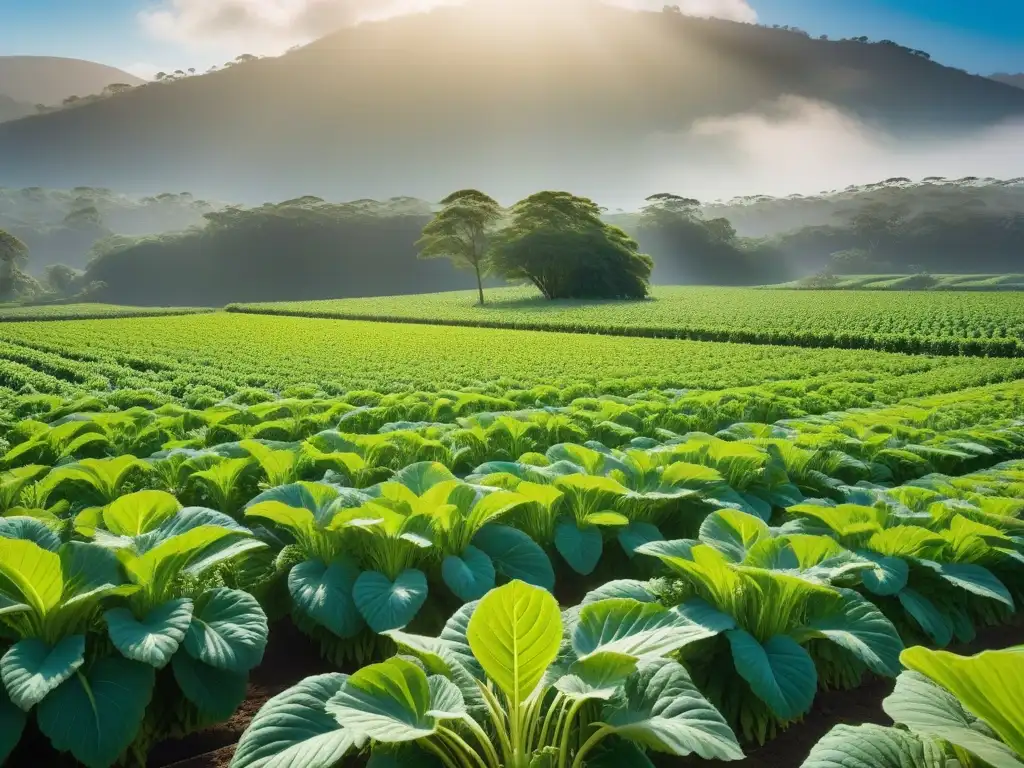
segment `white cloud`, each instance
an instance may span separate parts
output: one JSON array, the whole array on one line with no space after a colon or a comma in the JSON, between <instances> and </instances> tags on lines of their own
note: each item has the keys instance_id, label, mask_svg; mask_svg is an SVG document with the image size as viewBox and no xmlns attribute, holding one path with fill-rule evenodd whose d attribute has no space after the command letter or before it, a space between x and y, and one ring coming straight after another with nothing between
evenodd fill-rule
<instances>
[{"instance_id":1,"label":"white cloud","mask_svg":"<svg viewBox=\"0 0 1024 768\"><path fill-rule=\"evenodd\" d=\"M364 21L429 10L437 6L459 4L468 0L162 0L158 6L140 13L139 18L145 30L155 37L195 47L208 46L241 48L254 53L278 53L292 45L309 41L341 27ZM746 0L667 0L669 5L678 5L684 13L700 16L713 16L747 22L755 21L757 16ZM613 4L645 10L661 10L666 0L605 0ZM523 0L506 0L517 5Z\"/></svg>"},{"instance_id":2,"label":"white cloud","mask_svg":"<svg viewBox=\"0 0 1024 768\"><path fill-rule=\"evenodd\" d=\"M169 70L147 62L134 62L134 63L121 67L121 69L144 80L153 80L158 72L163 71L169 71Z\"/></svg>"},{"instance_id":3,"label":"white cloud","mask_svg":"<svg viewBox=\"0 0 1024 768\"><path fill-rule=\"evenodd\" d=\"M895 177L918 179L931 175L955 178L970 176L1006 178L1024 175L1024 121L1009 121L965 134L914 138L898 136L849 115L829 104L787 95L769 109L700 120L688 130L651 136L637 161L650 170L643 182L646 189L666 189L705 199L723 198L748 194L808 194Z\"/></svg>"}]
</instances>

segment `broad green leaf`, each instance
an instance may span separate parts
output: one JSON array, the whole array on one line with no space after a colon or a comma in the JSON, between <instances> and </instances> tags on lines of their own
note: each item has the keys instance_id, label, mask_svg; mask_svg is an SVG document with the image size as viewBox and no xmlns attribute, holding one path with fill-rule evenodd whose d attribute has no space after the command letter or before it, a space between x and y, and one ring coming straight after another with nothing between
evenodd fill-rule
<instances>
[{"instance_id":1,"label":"broad green leaf","mask_svg":"<svg viewBox=\"0 0 1024 768\"><path fill-rule=\"evenodd\" d=\"M425 575L421 570L411 568L401 572L393 583L386 575L376 571L366 571L360 574L354 583L353 592L354 601L360 613L372 630L378 633L393 629L400 629L412 621L426 600L428 592L428 583Z\"/></svg>"},{"instance_id":2,"label":"broad green leaf","mask_svg":"<svg viewBox=\"0 0 1024 768\"><path fill-rule=\"evenodd\" d=\"M1015 607L1014 600L1006 586L988 569L977 564L942 563L926 560L916 560L920 565L930 568L946 581L975 595L997 601L1012 609Z\"/></svg>"},{"instance_id":3,"label":"broad green leaf","mask_svg":"<svg viewBox=\"0 0 1024 768\"><path fill-rule=\"evenodd\" d=\"M473 538L473 545L489 556L494 564L496 573L510 579L517 579L549 591L554 589L555 577L551 562L544 550L525 533L509 526L490 524L483 527Z\"/></svg>"},{"instance_id":4,"label":"broad green leaf","mask_svg":"<svg viewBox=\"0 0 1024 768\"><path fill-rule=\"evenodd\" d=\"M151 531L173 516L182 507L172 494L157 490L144 490L117 498L102 509L102 518L106 529L115 535L133 537Z\"/></svg>"},{"instance_id":5,"label":"broad green leaf","mask_svg":"<svg viewBox=\"0 0 1024 768\"><path fill-rule=\"evenodd\" d=\"M718 550L732 562L737 563L743 562L748 552L754 544L770 536L770 530L767 524L761 519L737 510L719 510L706 517L700 528L700 541Z\"/></svg>"},{"instance_id":6,"label":"broad green leaf","mask_svg":"<svg viewBox=\"0 0 1024 768\"><path fill-rule=\"evenodd\" d=\"M897 594L906 587L909 577L909 567L906 561L898 558L885 556L866 550L858 550L856 554L874 564L874 568L862 571L861 576L865 589L874 594L881 596L892 596Z\"/></svg>"},{"instance_id":7,"label":"broad green leaf","mask_svg":"<svg viewBox=\"0 0 1024 768\"><path fill-rule=\"evenodd\" d=\"M953 626L947 618L928 598L916 591L906 587L897 596L902 606L926 634L940 647L944 647L950 643L953 637Z\"/></svg>"},{"instance_id":8,"label":"broad green leaf","mask_svg":"<svg viewBox=\"0 0 1024 768\"><path fill-rule=\"evenodd\" d=\"M469 515L469 525L471 530L478 531L489 523L500 519L520 506L529 503L530 499L520 494L507 491L498 491L483 495L473 506Z\"/></svg>"},{"instance_id":9,"label":"broad green leaf","mask_svg":"<svg viewBox=\"0 0 1024 768\"><path fill-rule=\"evenodd\" d=\"M587 755L586 768L621 768L626 765L632 768L656 768L641 746L631 741L613 735L603 739L593 751Z\"/></svg>"},{"instance_id":10,"label":"broad green leaf","mask_svg":"<svg viewBox=\"0 0 1024 768\"><path fill-rule=\"evenodd\" d=\"M987 651L967 658L943 651L933 651L917 646L904 652L900 659L905 666L924 675L955 695L967 711L984 721L1019 756L1024 756L1024 708L1021 704L1021 693L1024 689L1024 652L1017 648L1000 651Z\"/></svg>"},{"instance_id":11,"label":"broad green leaf","mask_svg":"<svg viewBox=\"0 0 1024 768\"><path fill-rule=\"evenodd\" d=\"M127 658L161 669L167 665L180 646L192 621L193 603L189 599L182 598L169 601L152 609L142 620L137 619L128 608L116 608L106 611L104 616L111 642Z\"/></svg>"},{"instance_id":12,"label":"broad green leaf","mask_svg":"<svg viewBox=\"0 0 1024 768\"><path fill-rule=\"evenodd\" d=\"M61 542L60 538L53 529L42 521L32 517L22 516L0 517L0 537L11 539L29 541L50 552L55 552L59 549Z\"/></svg>"},{"instance_id":13,"label":"broad green leaf","mask_svg":"<svg viewBox=\"0 0 1024 768\"><path fill-rule=\"evenodd\" d=\"M4 688L0 685L0 765L4 764L10 753L14 750L21 738L27 719L26 715L10 701Z\"/></svg>"},{"instance_id":14,"label":"broad green leaf","mask_svg":"<svg viewBox=\"0 0 1024 768\"><path fill-rule=\"evenodd\" d=\"M256 599L246 592L224 588L217 588L203 593L195 602L192 619L184 638L184 649L190 656L215 668L236 674L246 673L261 662L268 638L268 625L266 616Z\"/></svg>"},{"instance_id":15,"label":"broad green leaf","mask_svg":"<svg viewBox=\"0 0 1024 768\"><path fill-rule=\"evenodd\" d=\"M584 520L587 525L610 527L624 527L629 525L629 518L620 513L608 510L586 514Z\"/></svg>"},{"instance_id":16,"label":"broad green leaf","mask_svg":"<svg viewBox=\"0 0 1024 768\"><path fill-rule=\"evenodd\" d=\"M56 554L43 549L33 542L0 538L0 576L5 577L18 592L7 596L29 604L38 615L44 616L60 603L64 588L60 557Z\"/></svg>"},{"instance_id":17,"label":"broad green leaf","mask_svg":"<svg viewBox=\"0 0 1024 768\"><path fill-rule=\"evenodd\" d=\"M461 557L449 555L443 559L441 571L444 582L458 598L465 602L479 599L495 586L495 567L489 556L479 549L471 545L466 548Z\"/></svg>"},{"instance_id":18,"label":"broad green leaf","mask_svg":"<svg viewBox=\"0 0 1024 768\"><path fill-rule=\"evenodd\" d=\"M744 755L732 731L717 710L700 694L682 665L670 660L651 660L642 663L637 671L625 681L623 700L617 698L605 705L602 718L619 736L637 742L657 751L679 756L694 754L704 759L730 761L743 759Z\"/></svg>"},{"instance_id":19,"label":"broad green leaf","mask_svg":"<svg viewBox=\"0 0 1024 768\"><path fill-rule=\"evenodd\" d=\"M152 695L155 681L155 671L152 667L117 656L107 656L95 660L87 670L81 670L45 698L38 706L36 719L41 732L48 737L54 749L68 752L89 768L109 768L134 739L141 724Z\"/></svg>"},{"instance_id":20,"label":"broad green leaf","mask_svg":"<svg viewBox=\"0 0 1024 768\"><path fill-rule=\"evenodd\" d=\"M266 702L256 715L242 736L231 763L232 768L331 768L339 763L345 755L364 746L365 741L350 730L341 727L335 718L326 711L326 704L339 691L346 680L346 675L332 673L309 677Z\"/></svg>"},{"instance_id":21,"label":"broad green leaf","mask_svg":"<svg viewBox=\"0 0 1024 768\"><path fill-rule=\"evenodd\" d=\"M600 529L596 526L578 527L574 519L567 517L563 517L556 523L554 540L555 546L558 551L574 571L581 575L588 575L593 572L601 558L603 547L603 541Z\"/></svg>"},{"instance_id":22,"label":"broad green leaf","mask_svg":"<svg viewBox=\"0 0 1024 768\"><path fill-rule=\"evenodd\" d=\"M867 548L883 556L892 557L930 557L933 553L941 550L944 544L942 537L923 528L912 525L904 525L886 529L872 535L868 542Z\"/></svg>"},{"instance_id":23,"label":"broad green leaf","mask_svg":"<svg viewBox=\"0 0 1024 768\"><path fill-rule=\"evenodd\" d=\"M898 675L901 669L899 657L903 649L903 644L895 628L876 606L854 591L842 589L843 601L839 611L829 616L815 619L809 622L808 628L846 649L863 662L876 674L892 677Z\"/></svg>"},{"instance_id":24,"label":"broad green leaf","mask_svg":"<svg viewBox=\"0 0 1024 768\"><path fill-rule=\"evenodd\" d=\"M345 560L338 560L327 566L318 561L307 561L294 566L288 574L287 584L294 608L299 612L339 637L348 639L354 637L366 626L353 598L353 588L359 573L355 566Z\"/></svg>"},{"instance_id":25,"label":"broad green leaf","mask_svg":"<svg viewBox=\"0 0 1024 768\"><path fill-rule=\"evenodd\" d=\"M952 768L945 758L942 748L935 742L895 728L888 728L876 725L863 725L855 727L838 724L816 744L800 768Z\"/></svg>"},{"instance_id":26,"label":"broad green leaf","mask_svg":"<svg viewBox=\"0 0 1024 768\"><path fill-rule=\"evenodd\" d=\"M899 675L893 693L883 701L884 711L896 722L907 727L916 734L950 742L981 758L994 768L1020 768L1024 764L1014 756L1013 751L1003 743L982 723L974 716L965 711L958 698L920 673L909 671Z\"/></svg>"},{"instance_id":27,"label":"broad green leaf","mask_svg":"<svg viewBox=\"0 0 1024 768\"><path fill-rule=\"evenodd\" d=\"M593 654L570 665L567 674L555 681L555 688L572 699L610 699L622 685L628 676L636 671L637 660L634 656L608 651Z\"/></svg>"},{"instance_id":28,"label":"broad green leaf","mask_svg":"<svg viewBox=\"0 0 1024 768\"><path fill-rule=\"evenodd\" d=\"M794 720L809 711L817 691L817 672L814 662L806 651L789 636L777 635L763 644L741 628L726 633L732 649L732 655L736 670L743 679L747 681L753 691L772 711L780 720L787 721Z\"/></svg>"},{"instance_id":29,"label":"broad green leaf","mask_svg":"<svg viewBox=\"0 0 1024 768\"><path fill-rule=\"evenodd\" d=\"M470 620L467 634L469 645L485 673L512 702L521 703L532 693L557 655L562 638L562 623L557 603L550 593L520 581L514 581L492 591L480 601Z\"/></svg>"},{"instance_id":30,"label":"broad green leaf","mask_svg":"<svg viewBox=\"0 0 1024 768\"><path fill-rule=\"evenodd\" d=\"M617 539L629 558L635 557L637 547L656 541L664 540L664 537L659 529L651 523L639 521L630 524L618 532Z\"/></svg>"},{"instance_id":31,"label":"broad green leaf","mask_svg":"<svg viewBox=\"0 0 1024 768\"><path fill-rule=\"evenodd\" d=\"M457 479L446 466L437 462L419 462L407 466L393 475L390 481L403 485L410 490L417 496L421 496L437 484Z\"/></svg>"},{"instance_id":32,"label":"broad green leaf","mask_svg":"<svg viewBox=\"0 0 1024 768\"><path fill-rule=\"evenodd\" d=\"M597 653L615 652L640 659L663 657L689 644L733 628L735 624L732 619L722 614L702 616L700 622L689 619L684 610L679 608L670 609L656 603L646 603L628 599L606 599L582 607L572 638L573 651L582 658Z\"/></svg>"},{"instance_id":33,"label":"broad green leaf","mask_svg":"<svg viewBox=\"0 0 1024 768\"><path fill-rule=\"evenodd\" d=\"M433 675L428 677L428 682L430 694L430 708L426 715L442 720L453 719L462 719L466 714L466 704L462 694L456 683L441 675Z\"/></svg>"},{"instance_id":34,"label":"broad green leaf","mask_svg":"<svg viewBox=\"0 0 1024 768\"><path fill-rule=\"evenodd\" d=\"M206 548L228 537L239 536L238 532L215 525L202 525L163 541L136 558L129 553L118 552L126 570L133 582L159 594L180 572L201 555Z\"/></svg>"},{"instance_id":35,"label":"broad green leaf","mask_svg":"<svg viewBox=\"0 0 1024 768\"><path fill-rule=\"evenodd\" d=\"M657 602L657 598L648 588L649 582L627 579L609 581L587 593L581 602L581 607L603 600L611 598L626 598L647 603Z\"/></svg>"},{"instance_id":36,"label":"broad green leaf","mask_svg":"<svg viewBox=\"0 0 1024 768\"><path fill-rule=\"evenodd\" d=\"M85 644L85 635L75 635L64 638L52 647L37 638L25 639L13 644L0 660L0 674L10 700L23 711L27 712L74 674L84 664Z\"/></svg>"},{"instance_id":37,"label":"broad green leaf","mask_svg":"<svg viewBox=\"0 0 1024 768\"><path fill-rule=\"evenodd\" d=\"M290 506L276 500L269 500L254 504L246 509L245 517L268 521L284 528L297 537L308 536L312 533L316 526L316 518L313 512L307 509Z\"/></svg>"},{"instance_id":38,"label":"broad green leaf","mask_svg":"<svg viewBox=\"0 0 1024 768\"><path fill-rule=\"evenodd\" d=\"M246 673L236 673L216 668L194 658L182 649L171 658L171 671L183 695L207 718L216 722L228 720L245 700L248 680Z\"/></svg>"},{"instance_id":39,"label":"broad green leaf","mask_svg":"<svg viewBox=\"0 0 1024 768\"><path fill-rule=\"evenodd\" d=\"M417 740L432 735L436 730L438 722L436 716L429 714L433 708L430 684L426 674L417 665L396 657L384 662L363 667L345 681L338 692L328 702L325 710L347 729L358 736L384 743L398 743Z\"/></svg>"}]
</instances>

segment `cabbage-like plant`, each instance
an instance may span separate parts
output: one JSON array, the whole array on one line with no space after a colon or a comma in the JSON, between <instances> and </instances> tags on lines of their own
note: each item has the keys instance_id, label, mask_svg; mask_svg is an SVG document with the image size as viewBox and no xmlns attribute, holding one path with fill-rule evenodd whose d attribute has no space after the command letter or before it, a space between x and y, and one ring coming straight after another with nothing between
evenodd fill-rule
<instances>
[{"instance_id":1,"label":"cabbage-like plant","mask_svg":"<svg viewBox=\"0 0 1024 768\"><path fill-rule=\"evenodd\" d=\"M237 514L245 502L245 490L254 462L252 458L223 458L207 467L193 472L190 476L191 487L196 488L203 497L219 511L232 516Z\"/></svg>"},{"instance_id":2,"label":"cabbage-like plant","mask_svg":"<svg viewBox=\"0 0 1024 768\"><path fill-rule=\"evenodd\" d=\"M125 455L114 458L100 459L84 459L80 461L55 467L46 477L44 482L51 495L65 496L76 503L95 504L106 504L113 501L124 492L126 486L133 476L148 473L152 467L134 456Z\"/></svg>"},{"instance_id":3,"label":"cabbage-like plant","mask_svg":"<svg viewBox=\"0 0 1024 768\"><path fill-rule=\"evenodd\" d=\"M28 439L12 447L0 460L0 466L7 469L33 464L53 465L60 461L73 458L96 457L104 455L110 447L110 441L100 426L89 421L74 420L49 427L45 426Z\"/></svg>"},{"instance_id":4,"label":"cabbage-like plant","mask_svg":"<svg viewBox=\"0 0 1024 768\"><path fill-rule=\"evenodd\" d=\"M0 474L0 515L5 515L19 506L23 489L49 471L49 467L38 465L25 465Z\"/></svg>"},{"instance_id":5,"label":"cabbage-like plant","mask_svg":"<svg viewBox=\"0 0 1024 768\"><path fill-rule=\"evenodd\" d=\"M306 768L330 768L350 753L370 749L370 767L387 764L400 756L416 764L437 760L448 768L525 768L538 765L579 768L599 760L643 763L645 749L679 756L696 755L705 759L738 760L744 756L730 728L692 683L684 667L664 656L709 632L709 628L675 610L624 599L597 602L561 616L554 598L543 590L515 580L459 611L438 638L393 634L407 654L362 669L350 676L335 674L310 678L268 702L242 737L232 763L233 768L254 768L259 765L300 763Z\"/></svg>"},{"instance_id":6,"label":"cabbage-like plant","mask_svg":"<svg viewBox=\"0 0 1024 768\"><path fill-rule=\"evenodd\" d=\"M899 727L884 727L875 725L835 726L813 749L801 768L841 768L855 765L859 768L890 768L897 765L918 768L961 766L969 768L1018 768L1024 764L1024 702L1020 696L1024 686L1024 647L985 652L969 657L914 646L902 653L901 662L908 669L899 676L894 692L883 702L883 708Z\"/></svg>"},{"instance_id":7,"label":"cabbage-like plant","mask_svg":"<svg viewBox=\"0 0 1024 768\"><path fill-rule=\"evenodd\" d=\"M922 634L939 646L948 645L955 636L968 642L974 635L973 616L977 615L979 597L1013 611L1015 602L1006 587L981 561L990 554L991 544L973 530L966 519L942 533L912 523L922 520L901 516L890 508L845 504L832 507L812 504L792 506L787 512L818 524L820 531L830 535L855 554L874 563L874 567L861 574L863 589L909 639Z\"/></svg>"},{"instance_id":8,"label":"cabbage-like plant","mask_svg":"<svg viewBox=\"0 0 1024 768\"><path fill-rule=\"evenodd\" d=\"M76 518L76 528L116 555L133 590L121 605L108 609L103 616L112 645L125 657L157 671L157 695L132 749L144 756L149 745L159 738L187 733L230 717L245 698L249 672L261 661L268 637L267 617L255 599L246 592L226 587L218 574L220 568L266 546L223 512L195 507L182 509L172 495L151 490L129 494L100 509L90 510Z\"/></svg>"},{"instance_id":9,"label":"cabbage-like plant","mask_svg":"<svg viewBox=\"0 0 1024 768\"><path fill-rule=\"evenodd\" d=\"M809 712L818 688L820 661L813 652L822 640L846 651L855 668L846 675L856 675L860 664L878 675L895 676L899 670L898 657L903 645L895 629L881 611L853 590L833 588L806 579L762 568L732 565L720 552L707 545L684 541L654 542L638 548L638 553L655 556L672 570L674 576L653 586L661 601L719 617L720 635L687 649L683 657L692 670L699 687L746 738L762 742L777 729ZM842 664L833 658L826 656L825 661Z\"/></svg>"},{"instance_id":10,"label":"cabbage-like plant","mask_svg":"<svg viewBox=\"0 0 1024 768\"><path fill-rule=\"evenodd\" d=\"M476 598L493 587L498 576L529 579L550 589L555 581L550 562L542 549L521 532L496 522L526 500L511 492L473 486L458 481L441 465L428 463L409 466L390 481L363 492L318 483L298 483L271 490L251 500L246 517L267 521L287 536L288 587L294 613L300 628L325 630L336 639L353 639L367 627L377 633L403 627L414 620L428 598L428 575L439 576L461 603ZM342 658L346 648L320 633L315 632L327 654Z\"/></svg>"},{"instance_id":11,"label":"cabbage-like plant","mask_svg":"<svg viewBox=\"0 0 1024 768\"><path fill-rule=\"evenodd\" d=\"M115 762L134 740L154 688L155 673L150 667L111 652L96 628L103 600L116 595L129 595L138 588L126 584L112 552L92 544L73 542L49 550L32 541L0 537L0 630L10 644L0 641L4 650L0 665L0 763L16 747L29 715L34 713L37 727L57 751L65 751L90 768L105 768Z\"/></svg>"}]
</instances>

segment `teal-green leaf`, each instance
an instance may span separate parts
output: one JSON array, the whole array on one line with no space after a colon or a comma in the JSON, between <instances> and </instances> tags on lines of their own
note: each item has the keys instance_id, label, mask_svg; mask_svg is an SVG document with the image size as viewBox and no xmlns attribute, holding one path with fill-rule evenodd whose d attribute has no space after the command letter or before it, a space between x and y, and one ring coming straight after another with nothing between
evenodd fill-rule
<instances>
[{"instance_id":1,"label":"teal-green leaf","mask_svg":"<svg viewBox=\"0 0 1024 768\"><path fill-rule=\"evenodd\" d=\"M917 560L918 563L933 570L947 582L978 596L988 598L1002 603L1011 609L1015 607L1013 598L1007 588L991 571L984 567L976 564L956 563L939 563L927 560Z\"/></svg>"},{"instance_id":2,"label":"teal-green leaf","mask_svg":"<svg viewBox=\"0 0 1024 768\"><path fill-rule=\"evenodd\" d=\"M801 768L949 768L941 747L934 742L901 730L874 725L863 725L855 727L840 725L835 727L814 746Z\"/></svg>"},{"instance_id":3,"label":"teal-green leaf","mask_svg":"<svg viewBox=\"0 0 1024 768\"><path fill-rule=\"evenodd\" d=\"M589 754L586 762L587 768L621 768L626 765L632 768L654 768L654 765L642 748L635 743L626 739L614 736L610 736L602 740L594 750Z\"/></svg>"},{"instance_id":4,"label":"teal-green leaf","mask_svg":"<svg viewBox=\"0 0 1024 768\"><path fill-rule=\"evenodd\" d=\"M113 608L104 613L104 617L112 644L127 658L161 669L167 665L180 646L192 621L193 603L190 599L182 598L164 603L151 610L142 620L137 619L128 608Z\"/></svg>"},{"instance_id":5,"label":"teal-green leaf","mask_svg":"<svg viewBox=\"0 0 1024 768\"><path fill-rule=\"evenodd\" d=\"M618 735L658 751L678 756L695 754L704 759L730 761L743 759L744 755L733 733L719 712L701 695L683 666L674 661L659 659L644 662L625 682L623 694L605 705L602 718Z\"/></svg>"},{"instance_id":6,"label":"teal-green leaf","mask_svg":"<svg viewBox=\"0 0 1024 768\"><path fill-rule=\"evenodd\" d=\"M555 547L574 571L581 575L588 575L593 572L600 560L603 550L603 539L600 529L595 526L590 526L580 529L572 518L565 517L556 522L554 539Z\"/></svg>"},{"instance_id":7,"label":"teal-green leaf","mask_svg":"<svg viewBox=\"0 0 1024 768\"><path fill-rule=\"evenodd\" d=\"M592 603L611 598L627 598L647 603L657 602L657 598L648 590L648 582L629 579L621 579L608 582L587 593L581 602L581 607Z\"/></svg>"},{"instance_id":8,"label":"teal-green leaf","mask_svg":"<svg viewBox=\"0 0 1024 768\"><path fill-rule=\"evenodd\" d=\"M109 768L135 738L152 695L156 674L154 668L115 655L96 659L88 670L80 670L43 700L37 708L37 721L40 731L47 736L55 750L68 752L89 768Z\"/></svg>"},{"instance_id":9,"label":"teal-green leaf","mask_svg":"<svg viewBox=\"0 0 1024 768\"><path fill-rule=\"evenodd\" d=\"M36 638L25 639L14 644L0 660L0 674L10 700L23 711L27 712L74 674L84 664L85 644L85 635L73 635L62 639L53 647Z\"/></svg>"},{"instance_id":10,"label":"teal-green leaf","mask_svg":"<svg viewBox=\"0 0 1024 768\"><path fill-rule=\"evenodd\" d=\"M902 667L898 657L905 647L894 626L874 604L852 590L842 589L843 599L838 612L826 617L817 618L808 623L809 628L820 633L833 642L849 651L877 674L892 677L898 675Z\"/></svg>"},{"instance_id":11,"label":"teal-green leaf","mask_svg":"<svg viewBox=\"0 0 1024 768\"><path fill-rule=\"evenodd\" d=\"M0 517L0 537L30 541L48 551L55 552L59 549L61 542L60 538L53 530L40 520L25 516L15 516L11 517Z\"/></svg>"},{"instance_id":12,"label":"teal-green leaf","mask_svg":"<svg viewBox=\"0 0 1024 768\"><path fill-rule=\"evenodd\" d=\"M517 579L550 591L554 589L555 577L550 559L543 549L525 533L512 527L496 524L487 524L473 537L473 545L490 557L497 573L511 580Z\"/></svg>"},{"instance_id":13,"label":"teal-green leaf","mask_svg":"<svg viewBox=\"0 0 1024 768\"><path fill-rule=\"evenodd\" d=\"M418 496L422 496L436 484L457 479L446 466L437 462L419 462L407 466L397 472L392 476L391 481L402 484Z\"/></svg>"},{"instance_id":14,"label":"teal-green leaf","mask_svg":"<svg viewBox=\"0 0 1024 768\"><path fill-rule=\"evenodd\" d=\"M1002 742L988 726L966 710L955 696L919 673L907 670L899 676L892 694L883 701L883 710L896 722L907 727L919 736L945 740L957 745L986 761L993 768L1019 768L1023 764L1015 755L1012 749Z\"/></svg>"},{"instance_id":15,"label":"teal-green leaf","mask_svg":"<svg viewBox=\"0 0 1024 768\"><path fill-rule=\"evenodd\" d=\"M556 680L554 688L573 699L596 699L607 700L611 698L625 681L627 677L636 671L637 659L630 655L607 651L596 653L572 663L567 674Z\"/></svg>"},{"instance_id":16,"label":"teal-green leaf","mask_svg":"<svg viewBox=\"0 0 1024 768\"><path fill-rule=\"evenodd\" d=\"M469 545L460 557L450 554L443 559L441 571L444 582L458 598L465 602L479 599L495 586L495 567L490 557L478 548Z\"/></svg>"},{"instance_id":17,"label":"teal-green leaf","mask_svg":"<svg viewBox=\"0 0 1024 768\"><path fill-rule=\"evenodd\" d=\"M439 720L460 719L466 714L466 703L462 693L456 683L442 675L433 675L428 677L428 682L430 694L430 707L426 714Z\"/></svg>"},{"instance_id":18,"label":"teal-green leaf","mask_svg":"<svg viewBox=\"0 0 1024 768\"><path fill-rule=\"evenodd\" d=\"M353 596L353 588L359 573L357 568L347 561L338 560L328 566L318 561L307 561L294 566L288 574L287 585L295 609L339 637L346 639L354 637L365 627L365 623L356 606Z\"/></svg>"},{"instance_id":19,"label":"teal-green leaf","mask_svg":"<svg viewBox=\"0 0 1024 768\"><path fill-rule=\"evenodd\" d=\"M204 593L196 600L192 620L184 639L184 648L192 657L213 667L237 674L247 673L262 660L268 637L268 625L266 616L256 599L246 592L224 588L217 588Z\"/></svg>"},{"instance_id":20,"label":"teal-green leaf","mask_svg":"<svg viewBox=\"0 0 1024 768\"><path fill-rule=\"evenodd\" d=\"M911 588L906 588L899 592L897 597L903 607L925 633L940 647L945 647L950 643L953 637L954 629L950 622L937 607L927 598Z\"/></svg>"},{"instance_id":21,"label":"teal-green leaf","mask_svg":"<svg viewBox=\"0 0 1024 768\"><path fill-rule=\"evenodd\" d=\"M430 684L424 670L410 662L396 657L384 662L364 667L348 678L337 693L327 702L326 711L356 735L384 743L398 743L412 741L432 735L437 727L437 719L427 713L432 709Z\"/></svg>"},{"instance_id":22,"label":"teal-green leaf","mask_svg":"<svg viewBox=\"0 0 1024 768\"><path fill-rule=\"evenodd\" d=\"M772 711L780 720L789 721L798 718L811 708L817 689L817 672L814 662L808 653L789 636L779 635L771 638L763 645L745 630L737 629L725 633L731 646L735 667L740 676L747 681L753 691Z\"/></svg>"},{"instance_id":23,"label":"teal-green leaf","mask_svg":"<svg viewBox=\"0 0 1024 768\"><path fill-rule=\"evenodd\" d=\"M172 657L171 668L175 679L183 695L208 719L216 722L228 720L245 700L247 689L247 674L231 672L213 667L194 658L182 649Z\"/></svg>"},{"instance_id":24,"label":"teal-green leaf","mask_svg":"<svg viewBox=\"0 0 1024 768\"><path fill-rule=\"evenodd\" d=\"M659 541L665 539L660 530L653 524L636 520L618 532L617 537L618 541L629 558L633 558L636 554L635 550L639 547L654 541Z\"/></svg>"},{"instance_id":25,"label":"teal-green leaf","mask_svg":"<svg viewBox=\"0 0 1024 768\"><path fill-rule=\"evenodd\" d=\"M374 749L366 763L366 768L409 768L413 766L417 768L445 768L442 762L432 753L426 751L414 743L404 743L404 744L386 749L381 747Z\"/></svg>"},{"instance_id":26,"label":"teal-green leaf","mask_svg":"<svg viewBox=\"0 0 1024 768\"><path fill-rule=\"evenodd\" d=\"M17 745L20 740L27 719L26 714L11 702L4 688L0 685L0 765L4 764L4 762Z\"/></svg>"},{"instance_id":27,"label":"teal-green leaf","mask_svg":"<svg viewBox=\"0 0 1024 768\"><path fill-rule=\"evenodd\" d=\"M601 652L615 652L639 658L653 658L665 656L691 643L718 634L723 629L730 629L735 625L730 617L725 625L692 621L677 609L670 609L656 603L646 603L624 598L612 598L586 605L580 610L578 622L572 634L572 648L580 658Z\"/></svg>"},{"instance_id":28,"label":"teal-green leaf","mask_svg":"<svg viewBox=\"0 0 1024 768\"><path fill-rule=\"evenodd\" d=\"M335 718L326 712L326 704L341 688L347 678L345 674L332 673L310 677L269 700L259 711L241 738L231 763L231 768L331 768L339 764L346 753L363 747L365 739L357 738L354 732L341 727Z\"/></svg>"},{"instance_id":29,"label":"teal-green leaf","mask_svg":"<svg viewBox=\"0 0 1024 768\"><path fill-rule=\"evenodd\" d=\"M428 586L425 574L417 569L405 569L393 583L385 574L374 571L362 572L357 579L353 588L353 597L358 610L372 630L378 633L393 629L400 629L412 621L426 600L428 592Z\"/></svg>"},{"instance_id":30,"label":"teal-green leaf","mask_svg":"<svg viewBox=\"0 0 1024 768\"><path fill-rule=\"evenodd\" d=\"M885 556L866 550L858 550L855 554L875 564L875 568L862 571L862 581L867 591L880 596L892 596L898 594L907 584L909 577L909 567L905 561L899 558Z\"/></svg>"}]
</instances>

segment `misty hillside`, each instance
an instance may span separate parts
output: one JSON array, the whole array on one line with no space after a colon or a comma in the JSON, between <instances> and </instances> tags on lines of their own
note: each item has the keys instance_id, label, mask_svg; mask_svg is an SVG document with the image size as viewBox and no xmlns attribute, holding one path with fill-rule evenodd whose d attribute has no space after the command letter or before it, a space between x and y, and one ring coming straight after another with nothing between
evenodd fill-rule
<instances>
[{"instance_id":1,"label":"misty hillside","mask_svg":"<svg viewBox=\"0 0 1024 768\"><path fill-rule=\"evenodd\" d=\"M11 120L33 114L36 108L31 104L24 102L20 102L0 92L0 122Z\"/></svg>"},{"instance_id":2,"label":"misty hillside","mask_svg":"<svg viewBox=\"0 0 1024 768\"><path fill-rule=\"evenodd\" d=\"M792 31L664 13L636 12L575 0L527 13L489 0L347 28L281 58L260 60L204 76L148 86L96 103L0 125L0 184L65 187L86 184L147 193L166 188L187 188L207 196L251 202L308 194L344 199L406 195L437 199L452 189L473 184L509 200L543 187L569 188L599 198L611 187L635 200L656 191L643 169L688 157L682 147L695 120L759 111L774 120L787 98L831 104L850 115L899 136L962 135L1024 114L1024 90L942 66L895 44L816 40ZM716 147L713 135L701 151L707 157Z\"/></svg>"},{"instance_id":3,"label":"misty hillside","mask_svg":"<svg viewBox=\"0 0 1024 768\"><path fill-rule=\"evenodd\" d=\"M1012 85L1019 88L1024 89L1024 73L1014 74L999 73L991 76L991 79L1008 84Z\"/></svg>"},{"instance_id":4,"label":"misty hillside","mask_svg":"<svg viewBox=\"0 0 1024 768\"><path fill-rule=\"evenodd\" d=\"M119 69L94 62L67 58L36 56L0 56L0 93L13 99L33 106L37 104L56 105L71 96L86 96L100 93L109 85L119 83L138 85L145 81Z\"/></svg>"}]
</instances>

